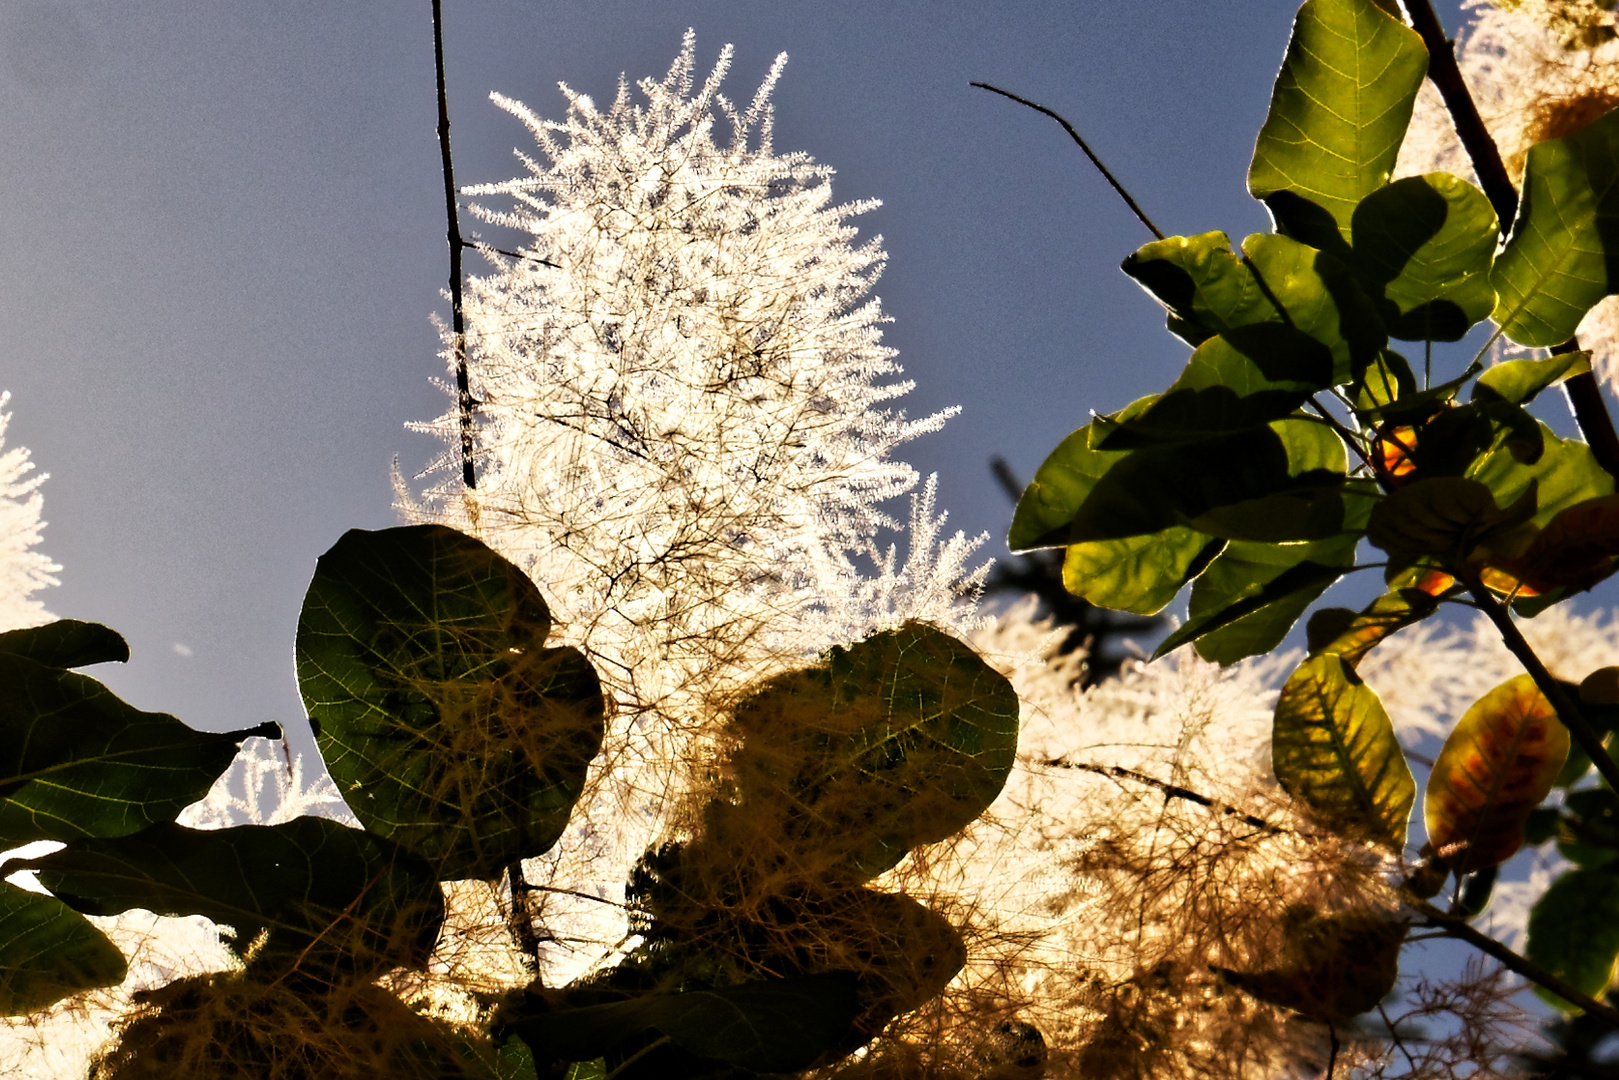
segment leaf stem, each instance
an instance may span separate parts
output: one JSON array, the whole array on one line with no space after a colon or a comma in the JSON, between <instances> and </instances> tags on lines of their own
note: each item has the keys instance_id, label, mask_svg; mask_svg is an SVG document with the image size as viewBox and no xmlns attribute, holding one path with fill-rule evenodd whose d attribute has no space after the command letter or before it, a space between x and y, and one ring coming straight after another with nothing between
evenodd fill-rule
<instances>
[{"instance_id":1,"label":"leaf stem","mask_svg":"<svg viewBox=\"0 0 1619 1080\"><path fill-rule=\"evenodd\" d=\"M1433 926L1489 955L1517 974L1555 994L1586 1013L1619 1030L1619 1010L1594 999L1558 975L1544 968L1471 926L1464 918L1446 913L1425 900L1407 893L1404 899Z\"/></svg>"},{"instance_id":2,"label":"leaf stem","mask_svg":"<svg viewBox=\"0 0 1619 1080\"><path fill-rule=\"evenodd\" d=\"M1525 668L1575 740L1592 760L1601 776L1612 789L1619 790L1619 765L1603 747L1600 734L1591 726L1563 686L1554 678L1529 645L1506 608L1496 600L1474 575L1458 575L1458 580L1462 581L1478 607L1496 627L1504 643Z\"/></svg>"},{"instance_id":3,"label":"leaf stem","mask_svg":"<svg viewBox=\"0 0 1619 1080\"><path fill-rule=\"evenodd\" d=\"M987 90L1029 107L1057 121L1085 154L1094 166L1121 197L1136 216L1158 240L1166 239L1165 235L1152 221L1123 186L1108 169L1068 121L1055 111L1032 101L986 83L974 82L970 86Z\"/></svg>"},{"instance_id":4,"label":"leaf stem","mask_svg":"<svg viewBox=\"0 0 1619 1080\"><path fill-rule=\"evenodd\" d=\"M506 872L510 894L510 908L508 914L509 929L523 956L524 965L531 975L537 973L539 966L539 940L534 930L532 913L528 900L531 887L525 877L520 857L507 865Z\"/></svg>"},{"instance_id":5,"label":"leaf stem","mask_svg":"<svg viewBox=\"0 0 1619 1080\"><path fill-rule=\"evenodd\" d=\"M452 334L451 345L455 358L463 482L467 489L474 489L476 484L473 456L473 407L465 348L465 326L462 289L462 252L467 245L460 232L452 160L443 43L442 0L432 0L438 115L437 133L440 146L447 215L447 235L450 257L449 281L452 306Z\"/></svg>"}]
</instances>

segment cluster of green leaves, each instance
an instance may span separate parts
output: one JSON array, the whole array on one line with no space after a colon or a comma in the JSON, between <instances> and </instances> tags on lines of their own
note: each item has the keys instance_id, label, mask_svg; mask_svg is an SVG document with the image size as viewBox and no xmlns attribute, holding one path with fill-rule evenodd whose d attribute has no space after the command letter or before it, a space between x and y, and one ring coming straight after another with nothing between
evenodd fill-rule
<instances>
[{"instance_id":1,"label":"cluster of green leaves","mask_svg":"<svg viewBox=\"0 0 1619 1080\"><path fill-rule=\"evenodd\" d=\"M503 1003L490 1043L437 1030L370 983L393 969L425 969L446 919L441 881L498 878L556 844L604 739L605 700L595 671L578 649L548 647L549 609L527 575L475 539L438 525L348 533L318 561L296 635L298 679L324 758L363 829L316 817L202 832L175 823L179 810L204 795L249 735L278 735L275 724L225 735L196 732L170 716L140 713L70 667L128 657L123 640L105 627L65 621L0 637L0 848L45 839L66 845L26 864L50 895L5 884L0 895L0 1005L8 1015L32 1013L78 991L121 981L126 959L85 917L143 908L165 915L201 914L234 930L241 971L177 984L157 995L164 1011L129 1028L107 1076L143 1076L175 1055L183 1036L218 1048L216 1068L278 1076L311 1043L289 1020L282 1046L248 1015L297 1008L301 1015L345 1017L394 1056L341 1066L342 1030L332 1053L301 1066L311 1075L356 1075L378 1067L424 1077L578 1075L636 1060L647 1075L694 1077L797 1070L861 1046L892 1016L936 995L962 964L961 938L947 921L908 898L862 887L916 845L948 837L980 814L999 793L1015 755L1018 703L1010 685L960 642L919 623L876 636L763 686L738 709L737 787L715 801L704 837L648 856L731 879L705 895L640 897L647 944L615 971L548 999L536 989ZM772 950L758 943L762 918L798 928L799 941ZM762 889L756 872L765 858L791 870ZM739 887L765 916L735 910Z\"/></svg>"},{"instance_id":2,"label":"cluster of green leaves","mask_svg":"<svg viewBox=\"0 0 1619 1080\"><path fill-rule=\"evenodd\" d=\"M1321 609L1309 622L1309 655L1283 687L1275 713L1273 764L1283 788L1346 838L1402 852L1417 785L1384 707L1355 667L1380 640L1457 599L1526 617L1613 574L1619 559L1619 504L1614 480L1583 441L1560 438L1526 408L1548 386L1589 373L1588 356L1568 344L1588 308L1619 289L1619 113L1530 149L1518 217L1505 235L1487 196L1448 173L1389 179L1429 60L1421 38L1375 0L1310 0L1301 7L1248 175L1249 191L1268 206L1276 231L1247 238L1236 251L1221 232L1157 240L1128 257L1122 268L1168 310L1168 328L1195 350L1169 388L1092 421L1065 439L1042 465L1019 504L1008 542L1014 551L1064 546L1066 586L1093 604L1144 615L1159 612L1190 584L1189 617L1159 648L1159 655L1187 644L1222 665L1273 650L1327 587L1354 570L1381 566L1389 591L1363 610ZM1558 710L1586 712L1585 730L1605 730L1590 698L1524 675L1485 696L1456 723L1432 772L1426 793L1427 867L1487 886L1555 784L1568 789L1589 771L1588 747L1572 750ZM1586 887L1617 852L1606 845L1601 860L1558 882L1538 907L1529 951L1547 967L1599 992L1612 973L1619 937L1592 956L1590 934L1552 944L1549 928L1612 920L1619 889ZM1432 343L1458 341L1487 317L1510 339L1554 354L1433 376ZM1611 789L1571 792L1559 826L1574 836L1613 838ZM1316 988L1282 1002L1329 1019L1372 1006L1381 994ZM1309 968L1331 968L1321 948L1366 953L1366 928L1309 926ZM1393 967L1344 964L1345 980L1386 991ZM1422 343L1422 379L1392 342Z\"/></svg>"}]
</instances>

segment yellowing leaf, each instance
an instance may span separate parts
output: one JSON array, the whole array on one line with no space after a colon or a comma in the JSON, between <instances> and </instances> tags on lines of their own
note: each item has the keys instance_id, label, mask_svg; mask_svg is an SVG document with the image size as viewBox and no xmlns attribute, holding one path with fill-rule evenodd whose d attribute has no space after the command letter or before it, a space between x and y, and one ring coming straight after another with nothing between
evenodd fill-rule
<instances>
[{"instance_id":1,"label":"yellowing leaf","mask_svg":"<svg viewBox=\"0 0 1619 1080\"><path fill-rule=\"evenodd\" d=\"M1408 820L1415 797L1415 783L1389 719L1374 691L1359 680L1341 657L1329 653L1310 658L1297 668L1284 686L1275 711L1272 748L1274 771L1282 787L1348 836L1378 842L1399 850L1404 845Z\"/></svg>"},{"instance_id":2,"label":"yellowing leaf","mask_svg":"<svg viewBox=\"0 0 1619 1080\"><path fill-rule=\"evenodd\" d=\"M1425 802L1425 817L1431 844L1457 873L1467 873L1499 864L1522 847L1527 814L1547 796L1568 754L1571 739L1551 706L1529 675L1521 675L1495 688L1471 706L1448 737L1433 767Z\"/></svg>"},{"instance_id":3,"label":"yellowing leaf","mask_svg":"<svg viewBox=\"0 0 1619 1080\"><path fill-rule=\"evenodd\" d=\"M1619 495L1606 495L1577 503L1558 512L1518 558L1505 566L1508 571L1534 589L1542 593L1554 588L1586 589L1607 577L1619 552Z\"/></svg>"}]
</instances>

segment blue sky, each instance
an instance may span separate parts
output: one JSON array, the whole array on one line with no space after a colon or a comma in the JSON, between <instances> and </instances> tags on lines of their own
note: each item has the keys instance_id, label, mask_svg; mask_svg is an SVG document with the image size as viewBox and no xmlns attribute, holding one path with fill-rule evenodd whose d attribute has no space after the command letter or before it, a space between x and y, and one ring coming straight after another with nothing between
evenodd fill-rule
<instances>
[{"instance_id":1,"label":"blue sky","mask_svg":"<svg viewBox=\"0 0 1619 1080\"><path fill-rule=\"evenodd\" d=\"M133 664L101 675L133 702L212 728L301 717L292 672L293 627L315 558L347 528L392 525L390 461L414 473L438 448L402 425L441 412L433 314L446 273L428 0L145 0L9 0L0 10L0 252L0 387L13 391L13 436L47 472L45 550L65 567L47 602L56 613L107 622L131 639ZM953 527L992 533L984 553L999 556L1010 509L987 466L1000 453L1024 476L1093 409L1108 411L1170 382L1188 351L1162 330L1162 314L1116 267L1147 236L1051 121L967 85L991 81L1065 113L1167 232L1261 231L1268 219L1244 191L1244 174L1291 24L1294 0L975 3L760 2L445 0L457 180L468 184L513 176L525 131L486 99L496 89L551 117L563 110L557 80L608 100L619 76L662 75L688 26L696 29L700 66L734 43L730 95L747 99L778 51L791 56L777 94L777 144L834 166L839 200L882 198L860 231L883 234L891 261L878 290L893 321L886 338L918 388L904 403L912 416L959 403L963 415L901 453L924 473L936 472ZM1452 33L1460 23L1453 0L1439 6Z\"/></svg>"}]
</instances>

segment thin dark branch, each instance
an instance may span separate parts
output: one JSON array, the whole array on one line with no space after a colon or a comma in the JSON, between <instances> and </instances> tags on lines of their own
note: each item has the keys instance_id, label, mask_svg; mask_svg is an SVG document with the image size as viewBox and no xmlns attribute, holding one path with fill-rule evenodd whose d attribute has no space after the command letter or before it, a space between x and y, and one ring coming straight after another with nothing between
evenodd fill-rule
<instances>
[{"instance_id":1,"label":"thin dark branch","mask_svg":"<svg viewBox=\"0 0 1619 1080\"><path fill-rule=\"evenodd\" d=\"M1597 462L1611 475L1619 480L1619 436L1616 432L1604 398L1593 374L1586 372L1563 381L1562 386L1572 412ZM1581 350L1576 336L1554 350L1555 355Z\"/></svg>"},{"instance_id":2,"label":"thin dark branch","mask_svg":"<svg viewBox=\"0 0 1619 1080\"><path fill-rule=\"evenodd\" d=\"M1484 192L1495 208L1503 234L1511 229L1518 207L1518 194L1510 179L1496 144L1484 124L1457 64L1452 42L1447 39L1429 0L1402 0L1413 27L1421 37L1429 55L1428 76L1439 91Z\"/></svg>"},{"instance_id":3,"label":"thin dark branch","mask_svg":"<svg viewBox=\"0 0 1619 1080\"><path fill-rule=\"evenodd\" d=\"M1564 999L1579 1009L1619 1030L1619 1010L1592 998L1555 973L1544 968L1474 928L1463 918L1446 913L1428 902L1408 893L1405 900L1434 927L1443 929L1450 935L1471 945L1497 960L1510 970Z\"/></svg>"},{"instance_id":4,"label":"thin dark branch","mask_svg":"<svg viewBox=\"0 0 1619 1080\"><path fill-rule=\"evenodd\" d=\"M461 240L462 248L473 248L481 250L486 250L515 259L535 262L551 268L561 269L560 264L537 256L491 246L474 241Z\"/></svg>"},{"instance_id":5,"label":"thin dark branch","mask_svg":"<svg viewBox=\"0 0 1619 1080\"><path fill-rule=\"evenodd\" d=\"M1574 739L1592 760L1601 776L1612 789L1619 790L1619 766L1603 746L1601 736L1585 718L1578 706L1540 660L1517 627L1506 607L1497 601L1477 578L1459 577L1479 608L1495 626L1504 643L1534 680Z\"/></svg>"},{"instance_id":6,"label":"thin dark branch","mask_svg":"<svg viewBox=\"0 0 1619 1080\"><path fill-rule=\"evenodd\" d=\"M1286 830L1253 815L1190 790L1123 767L1071 761L1063 758L1053 758L1040 762L1043 766L1081 770L1115 778L1126 778L1158 789L1168 798L1182 799L1239 819L1245 824L1264 831L1281 834Z\"/></svg>"},{"instance_id":7,"label":"thin dark branch","mask_svg":"<svg viewBox=\"0 0 1619 1080\"><path fill-rule=\"evenodd\" d=\"M521 858L509 863L506 870L510 895L510 908L508 914L508 927L521 954L523 964L531 975L538 972L540 942L535 930L532 909L529 902L531 887L525 878Z\"/></svg>"},{"instance_id":8,"label":"thin dark branch","mask_svg":"<svg viewBox=\"0 0 1619 1080\"><path fill-rule=\"evenodd\" d=\"M443 45L442 0L432 0L438 115L437 131L441 152L447 219L447 235L450 257L449 281L452 305L452 348L455 358L463 480L466 488L475 489L475 474L473 462L473 401L470 388L465 347L465 326L462 289L462 251L467 246L460 231L452 160Z\"/></svg>"},{"instance_id":9,"label":"thin dark branch","mask_svg":"<svg viewBox=\"0 0 1619 1080\"><path fill-rule=\"evenodd\" d=\"M1165 239L1165 235L1151 220L1128 192L1106 167L1069 122L1056 112L1044 106L986 83L972 82L971 86L987 90L1027 106L1057 121L1085 154L1095 167L1122 198L1137 217L1158 240Z\"/></svg>"}]
</instances>

